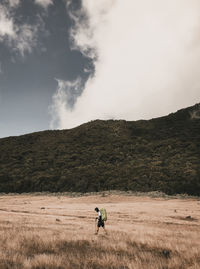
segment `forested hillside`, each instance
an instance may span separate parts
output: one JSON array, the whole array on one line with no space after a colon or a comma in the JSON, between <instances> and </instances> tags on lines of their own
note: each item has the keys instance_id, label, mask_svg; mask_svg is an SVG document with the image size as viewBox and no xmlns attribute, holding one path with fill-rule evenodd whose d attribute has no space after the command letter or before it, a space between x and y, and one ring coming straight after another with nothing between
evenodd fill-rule
<instances>
[{"instance_id":1,"label":"forested hillside","mask_svg":"<svg viewBox=\"0 0 200 269\"><path fill-rule=\"evenodd\" d=\"M145 191L159 190L169 194L180 193L186 193L200 196L200 105L195 106L180 110L167 116L154 119L147 121L143 120L137 121L112 120L104 121L98 120L87 123L73 129L39 132L16 137L11 137L0 139L0 192L25 192L48 191L52 192L67 191L88 192L115 189L122 190Z\"/></svg>"}]
</instances>

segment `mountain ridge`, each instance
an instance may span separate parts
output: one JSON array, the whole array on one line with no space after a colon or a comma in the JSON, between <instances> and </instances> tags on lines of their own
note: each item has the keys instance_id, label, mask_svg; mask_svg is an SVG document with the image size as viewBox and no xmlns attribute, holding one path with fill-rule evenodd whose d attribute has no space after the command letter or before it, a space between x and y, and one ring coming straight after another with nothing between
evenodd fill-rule
<instances>
[{"instance_id":1,"label":"mountain ridge","mask_svg":"<svg viewBox=\"0 0 200 269\"><path fill-rule=\"evenodd\" d=\"M101 191L110 189L140 191L161 191L168 194L185 193L193 195L200 195L200 122L199 118L200 103L165 116L148 120L129 121L121 120L97 120L86 123L72 129L62 130L50 130L0 139L0 192L24 192L47 191L53 192L62 191L75 191L80 192Z\"/></svg>"}]
</instances>

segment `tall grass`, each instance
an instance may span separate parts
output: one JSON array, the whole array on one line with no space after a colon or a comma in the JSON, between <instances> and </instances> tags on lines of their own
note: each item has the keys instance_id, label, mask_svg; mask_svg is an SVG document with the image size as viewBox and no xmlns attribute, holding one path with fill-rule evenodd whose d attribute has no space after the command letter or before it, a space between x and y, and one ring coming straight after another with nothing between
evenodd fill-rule
<instances>
[{"instance_id":1,"label":"tall grass","mask_svg":"<svg viewBox=\"0 0 200 269\"><path fill-rule=\"evenodd\" d=\"M86 212L89 208L93 209L94 198L87 198L87 200L76 198L59 199L42 197L39 204L37 204L39 198L33 197L29 198L29 203L26 196L6 199L1 203L0 220L0 269L85 269L185 269L195 269L200 268L199 221L198 205L196 201L184 202L175 205L171 202L158 200L148 200L148 203L142 204L143 198L133 198L128 203L121 198L116 203L111 199L110 203L104 203L104 206L108 208L110 222L107 226L108 234L104 234L101 229L98 237L94 235L94 225L93 218L95 213L88 212L88 218L83 218L80 212L85 208ZM167 216L167 210L163 206L162 217L159 221L152 218L152 212L145 209L157 206L162 207L164 202L170 207L176 206L177 212L189 207L192 204L198 206L193 208L194 220L189 221L173 216L170 222ZM141 205L137 205L141 211L134 214L130 211L130 206L133 206L140 201ZM45 212L41 213L41 206L41 202L45 204ZM67 212L66 217L63 213L63 209ZM59 214L59 222L56 221ZM119 215L122 211L124 215Z\"/></svg>"}]
</instances>

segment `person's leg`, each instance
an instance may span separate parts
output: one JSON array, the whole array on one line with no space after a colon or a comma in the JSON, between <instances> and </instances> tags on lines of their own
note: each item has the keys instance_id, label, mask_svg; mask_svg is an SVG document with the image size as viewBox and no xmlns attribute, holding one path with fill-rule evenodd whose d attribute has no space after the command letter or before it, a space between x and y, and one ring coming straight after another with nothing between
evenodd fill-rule
<instances>
[{"instance_id":1,"label":"person's leg","mask_svg":"<svg viewBox=\"0 0 200 269\"><path fill-rule=\"evenodd\" d=\"M96 233L94 234L98 234L100 225L99 226L99 221L97 221L96 228Z\"/></svg>"},{"instance_id":2,"label":"person's leg","mask_svg":"<svg viewBox=\"0 0 200 269\"><path fill-rule=\"evenodd\" d=\"M105 228L105 223L104 221L102 226L103 228L105 233L107 234L107 232Z\"/></svg>"}]
</instances>

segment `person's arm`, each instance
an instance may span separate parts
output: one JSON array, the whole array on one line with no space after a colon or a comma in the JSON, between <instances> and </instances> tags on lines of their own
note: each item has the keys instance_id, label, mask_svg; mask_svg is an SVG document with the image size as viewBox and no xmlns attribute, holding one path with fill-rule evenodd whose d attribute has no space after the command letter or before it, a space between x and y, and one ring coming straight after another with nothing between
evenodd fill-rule
<instances>
[{"instance_id":1,"label":"person's arm","mask_svg":"<svg viewBox=\"0 0 200 269\"><path fill-rule=\"evenodd\" d=\"M98 220L101 220L101 212L99 210L98 215Z\"/></svg>"}]
</instances>

